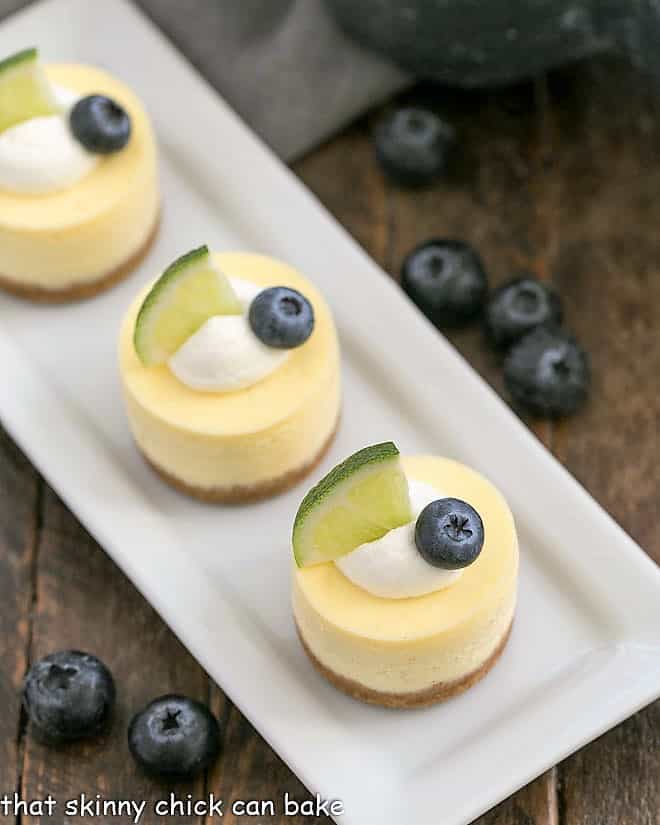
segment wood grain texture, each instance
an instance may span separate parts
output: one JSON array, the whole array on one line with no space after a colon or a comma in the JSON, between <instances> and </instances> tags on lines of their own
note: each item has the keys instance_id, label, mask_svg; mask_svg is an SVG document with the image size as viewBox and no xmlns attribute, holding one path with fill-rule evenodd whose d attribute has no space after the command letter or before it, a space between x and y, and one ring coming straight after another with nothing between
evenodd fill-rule
<instances>
[{"instance_id":1,"label":"wood grain texture","mask_svg":"<svg viewBox=\"0 0 660 825\"><path fill-rule=\"evenodd\" d=\"M556 437L557 456L655 560L660 563L660 413L660 245L657 234L660 211L660 107L656 92L625 65L611 60L586 65L578 72L558 72L550 86L550 103L556 113L561 151L557 156L555 174L562 191L559 218L560 251L555 265L555 281L565 300L571 324L592 355L594 376L593 399L584 412L560 427ZM560 808L564 825L659 825L660 821L660 701L640 713L560 765Z\"/></svg>"},{"instance_id":2,"label":"wood grain texture","mask_svg":"<svg viewBox=\"0 0 660 825\"><path fill-rule=\"evenodd\" d=\"M106 662L115 676L118 693L117 712L110 732L97 740L56 749L39 745L31 736L27 737L22 772L22 794L25 799L42 798L50 792L61 804L49 823L67 823L63 808L66 801L83 793L93 797L98 794L107 799L148 800L150 807L159 799L167 796L172 788L147 779L138 772L128 752L126 732L130 717L151 699L168 692L181 692L204 701L208 699L208 680L204 673L110 559L79 524L50 489L45 488L38 551L38 573L30 655L32 661L56 650L70 648L92 652ZM206 783L203 779L176 787L177 796L184 798L187 793L203 798ZM176 816L168 820L174 823L202 822L198 817ZM144 814L141 823L163 822L152 812ZM39 823L39 818L23 817L22 823Z\"/></svg>"},{"instance_id":3,"label":"wood grain texture","mask_svg":"<svg viewBox=\"0 0 660 825\"><path fill-rule=\"evenodd\" d=\"M569 319L593 357L594 401L583 413L560 430L560 458L653 558L660 563L660 394L657 387L660 374L660 242L657 231L660 215L660 106L649 88L634 74L618 63L598 62L576 75L558 74L551 90L561 127L562 153L555 170L563 188L560 218L561 250L556 266L556 282L566 302Z\"/></svg>"},{"instance_id":4,"label":"wood grain texture","mask_svg":"<svg viewBox=\"0 0 660 825\"><path fill-rule=\"evenodd\" d=\"M568 320L594 358L593 401L577 416L558 425L527 421L536 433L656 560L660 560L660 464L658 376L660 372L660 246L655 235L660 216L660 110L652 92L626 66L606 60L565 69L549 78L497 92L456 93L431 86L411 93L446 114L460 130L459 148L447 180L428 191L408 193L387 186L375 163L369 137L373 117L361 121L296 165L295 170L380 265L396 277L403 256L414 244L435 236L466 238L480 249L494 285L524 269L555 283L565 300ZM281 799L285 791L299 800L309 796L303 786L172 636L152 610L49 489L40 490L39 478L6 437L0 437L0 697L0 793L20 785L25 797L54 793L61 801L82 792L153 801L170 790L138 775L126 751L125 728L130 715L150 698L173 689L208 700L224 724L223 754L210 775L176 791L202 797L209 790L227 799ZM656 703L511 797L479 820L480 825L660 825L660 703ZM119 689L118 713L110 735L96 743L54 751L39 746L21 729L18 690L28 661L60 647L79 646L101 655L113 669ZM479 328L451 333L450 340L498 392L503 392L499 361L485 348ZM224 821L298 825L329 820L284 817L280 812L256 819L226 815ZM203 823L203 817L178 817L168 822ZM142 822L164 821L150 814Z\"/></svg>"},{"instance_id":5,"label":"wood grain texture","mask_svg":"<svg viewBox=\"0 0 660 825\"><path fill-rule=\"evenodd\" d=\"M0 709L0 794L14 791L20 781L24 736L20 701L21 683L27 669L30 638L30 614L32 609L37 527L36 515L40 483L36 472L0 427Z\"/></svg>"},{"instance_id":6,"label":"wood grain texture","mask_svg":"<svg viewBox=\"0 0 660 825\"><path fill-rule=\"evenodd\" d=\"M561 824L566 825L660 825L660 703L656 702L595 742L583 749L559 766Z\"/></svg>"},{"instance_id":7,"label":"wood grain texture","mask_svg":"<svg viewBox=\"0 0 660 825\"><path fill-rule=\"evenodd\" d=\"M256 800L274 803L275 816L267 813L254 819L235 813L229 808L222 821L228 825L258 821L262 825L313 825L331 825L331 820L325 817L319 818L300 815L283 816L283 802L285 793L293 800L300 802L311 799L308 791L252 726L224 696L219 688L214 687L212 698L212 708L224 726L224 749L219 761L209 776L209 785L219 796L232 802Z\"/></svg>"}]
</instances>

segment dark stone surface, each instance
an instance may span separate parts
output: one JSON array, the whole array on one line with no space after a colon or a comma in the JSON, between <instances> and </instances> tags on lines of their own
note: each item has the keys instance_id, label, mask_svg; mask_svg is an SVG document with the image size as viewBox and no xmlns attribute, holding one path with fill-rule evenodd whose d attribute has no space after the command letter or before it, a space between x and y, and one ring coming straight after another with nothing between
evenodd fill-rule
<instances>
[{"instance_id":1,"label":"dark stone surface","mask_svg":"<svg viewBox=\"0 0 660 825\"><path fill-rule=\"evenodd\" d=\"M659 74L660 10L656 0L487 0L360 0L324 0L344 30L358 42L390 58L405 69L419 75L462 86L478 86L506 83L537 75L543 71L569 61L608 50L624 51L637 63Z\"/></svg>"}]
</instances>

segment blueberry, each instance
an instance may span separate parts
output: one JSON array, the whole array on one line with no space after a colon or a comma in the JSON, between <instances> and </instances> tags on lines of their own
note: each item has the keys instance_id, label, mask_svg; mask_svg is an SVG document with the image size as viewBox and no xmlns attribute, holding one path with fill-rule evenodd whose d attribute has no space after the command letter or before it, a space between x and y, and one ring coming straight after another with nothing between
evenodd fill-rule
<instances>
[{"instance_id":1,"label":"blueberry","mask_svg":"<svg viewBox=\"0 0 660 825\"><path fill-rule=\"evenodd\" d=\"M115 699L115 688L113 678L107 667L95 656L81 652L68 650L52 654L35 663L25 677L23 691L23 704L35 736L45 742L56 744L95 736L106 728L111 716Z\"/></svg>"},{"instance_id":2,"label":"blueberry","mask_svg":"<svg viewBox=\"0 0 660 825\"><path fill-rule=\"evenodd\" d=\"M374 146L377 159L385 174L394 182L405 187L418 187L430 184L445 171L449 151L455 139L454 129L433 112L425 108L417 107L402 107L384 116L377 124L374 131Z\"/></svg>"},{"instance_id":3,"label":"blueberry","mask_svg":"<svg viewBox=\"0 0 660 825\"><path fill-rule=\"evenodd\" d=\"M271 287L259 293L249 307L249 323L255 335L266 345L275 348L288 349L300 346L311 336L314 326L314 313L311 304L299 291L286 287Z\"/></svg>"},{"instance_id":4,"label":"blueberry","mask_svg":"<svg viewBox=\"0 0 660 825\"><path fill-rule=\"evenodd\" d=\"M212 764L220 750L220 732L218 722L205 705L181 695L166 695L154 700L132 718L128 732L129 750L137 762L147 773L166 779L186 779L202 771Z\"/></svg>"},{"instance_id":5,"label":"blueberry","mask_svg":"<svg viewBox=\"0 0 660 825\"><path fill-rule=\"evenodd\" d=\"M476 560L482 549L485 535L483 522L478 512L466 502L453 498L445 498L430 503L422 511L417 519L415 527L415 540L417 548L424 559L432 566L450 570L457 570L468 566Z\"/></svg>"},{"instance_id":6,"label":"blueberry","mask_svg":"<svg viewBox=\"0 0 660 825\"><path fill-rule=\"evenodd\" d=\"M533 414L550 417L557 417L574 412L587 400L590 382L590 368L587 354L570 334L559 328L539 327L526 335L511 348L504 362L504 377L506 386L513 399L524 409Z\"/></svg>"},{"instance_id":7,"label":"blueberry","mask_svg":"<svg viewBox=\"0 0 660 825\"><path fill-rule=\"evenodd\" d=\"M91 95L81 99L75 104L70 113L70 127L76 139L90 152L101 154L107 154L117 152L124 148L130 139L131 131L131 123L130 116L120 105L110 98L100 95Z\"/></svg>"},{"instance_id":8,"label":"blueberry","mask_svg":"<svg viewBox=\"0 0 660 825\"><path fill-rule=\"evenodd\" d=\"M480 314L488 293L487 277L480 257L472 247L462 241L437 239L428 241L416 247L406 257L401 268L401 283L403 289L424 314L438 327L462 326Z\"/></svg>"},{"instance_id":9,"label":"blueberry","mask_svg":"<svg viewBox=\"0 0 660 825\"><path fill-rule=\"evenodd\" d=\"M485 326L487 337L496 348L505 348L536 327L547 325L559 325L562 320L562 307L559 297L555 291L547 285L530 277L518 277L501 286L493 292L485 310Z\"/></svg>"}]
</instances>

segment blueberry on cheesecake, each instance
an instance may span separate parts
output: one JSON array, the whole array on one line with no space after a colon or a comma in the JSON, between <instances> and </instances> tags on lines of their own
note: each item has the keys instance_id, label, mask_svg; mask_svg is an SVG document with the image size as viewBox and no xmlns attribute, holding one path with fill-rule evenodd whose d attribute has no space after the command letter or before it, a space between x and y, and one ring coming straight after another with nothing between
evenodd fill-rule
<instances>
[{"instance_id":1,"label":"blueberry on cheesecake","mask_svg":"<svg viewBox=\"0 0 660 825\"><path fill-rule=\"evenodd\" d=\"M134 270L150 247L157 230L160 201L157 168L157 149L153 129L142 103L126 85L103 70L91 66L69 63L42 64L37 48L29 48L0 60L0 287L28 299L45 302L62 302L90 297L110 287Z\"/></svg>"},{"instance_id":2,"label":"blueberry on cheesecake","mask_svg":"<svg viewBox=\"0 0 660 825\"><path fill-rule=\"evenodd\" d=\"M464 690L483 677L496 662L508 639L516 604L518 569L518 544L513 518L505 499L492 483L460 462L430 455L402 457L392 441L365 447L335 467L305 496L298 510L292 532L294 618L303 647L318 670L338 688L358 699L392 707L417 707L441 701Z\"/></svg>"},{"instance_id":3,"label":"blueberry on cheesecake","mask_svg":"<svg viewBox=\"0 0 660 825\"><path fill-rule=\"evenodd\" d=\"M333 318L321 294L302 275L282 262L252 253L213 253L205 244L181 255L135 298L125 318L120 335L120 370L129 421L138 449L162 478L185 493L211 502L242 502L269 497L294 485L314 467L327 450L337 428L340 400L339 348Z\"/></svg>"}]
</instances>

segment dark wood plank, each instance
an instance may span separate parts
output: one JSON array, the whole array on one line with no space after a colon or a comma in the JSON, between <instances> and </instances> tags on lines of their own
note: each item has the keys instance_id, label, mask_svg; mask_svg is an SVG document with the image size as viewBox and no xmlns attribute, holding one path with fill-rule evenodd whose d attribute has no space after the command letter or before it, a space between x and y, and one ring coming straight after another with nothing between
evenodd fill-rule
<instances>
[{"instance_id":1,"label":"dark wood plank","mask_svg":"<svg viewBox=\"0 0 660 825\"><path fill-rule=\"evenodd\" d=\"M522 266L555 283L566 300L568 321L594 356L594 400L584 413L556 427L536 423L536 432L655 559L660 559L659 508L660 457L657 435L660 418L660 397L657 392L660 357L657 329L660 318L660 278L656 277L660 252L654 230L659 218L660 159L658 103L638 77L618 64L581 65L570 78L560 74L549 86L541 79L532 91L523 87L501 94L445 95L440 107L461 127L463 160L444 186L413 194L388 189L386 197L390 231L384 254L375 256L396 276L402 257L414 244L433 236L451 235L472 240L485 257L495 284ZM484 817L484 822L625 822L656 823L660 820L660 755L657 703L561 766L564 793L557 799L554 771L547 774ZM488 381L501 391L501 377L495 361L487 354L477 330L450 334L450 338ZM347 200L349 213L360 213L360 192L342 190L335 174L330 189L323 187L328 169L308 180L342 221ZM353 154L353 168L358 158L373 168L373 160L367 152ZM574 95L574 106L567 105L567 96Z\"/></svg>"},{"instance_id":2,"label":"dark wood plank","mask_svg":"<svg viewBox=\"0 0 660 825\"><path fill-rule=\"evenodd\" d=\"M301 803L310 801L310 794L300 781L232 704L223 695L219 688L215 688L211 707L225 726L224 749L219 762L209 776L209 785L219 796L228 801L223 822L229 825L256 821L263 825L275 825L280 822L292 825L332 825L327 817L316 817L301 815L284 816L284 796ZM254 812L252 817L241 813L245 808L232 811L232 805L243 802L272 803L274 815L267 809L259 817Z\"/></svg>"},{"instance_id":3,"label":"dark wood plank","mask_svg":"<svg viewBox=\"0 0 660 825\"><path fill-rule=\"evenodd\" d=\"M499 93L457 94L435 89L422 92L461 128L461 151L449 180L429 192L410 194L387 188L372 158L367 119L296 166L296 170L370 253L393 274L411 245L438 234L471 239L483 253L495 283L524 267L556 282L569 305L569 321L596 358L594 400L585 412L560 427L536 426L536 432L656 559L660 557L658 526L658 427L660 411L656 389L660 352L654 331L660 318L655 233L660 165L658 161L658 116L650 95L619 68L600 63L557 75L548 88L543 81ZM106 741L56 753L28 741L23 768L23 795L37 797L51 790L61 799L83 792L152 801L167 791L137 775L125 749L125 726L130 713L155 694L174 688L205 699L208 680L141 598L49 491L44 498L31 656L38 656L58 647L78 645L95 650L114 668L121 689L118 719ZM659 704L644 711L500 805L480 821L500 825L586 825L591 822L658 825L660 806ZM17 692L26 663L36 489L36 476L14 453L0 462L0 484L9 489L13 509L2 508L0 572L14 601L0 610L0 698L7 699L14 731L18 731ZM307 795L302 785L215 687L211 703L226 724L224 756L209 778L177 791L202 796L208 787L229 799L280 799L285 790L300 800ZM453 342L497 390L502 391L498 362L487 353L477 329L450 335ZM0 734L7 756L0 768L0 782L16 783L16 736L6 737L2 720ZM258 821L284 822L281 813ZM24 511L15 511L16 502L26 502Z\"/></svg>"},{"instance_id":4,"label":"dark wood plank","mask_svg":"<svg viewBox=\"0 0 660 825\"><path fill-rule=\"evenodd\" d=\"M602 825L660 825L660 703L657 702L565 761L559 768L560 782L560 805L562 825L588 825L593 822Z\"/></svg>"},{"instance_id":5,"label":"dark wood plank","mask_svg":"<svg viewBox=\"0 0 660 825\"><path fill-rule=\"evenodd\" d=\"M335 138L293 165L294 171L326 207L379 264L387 266L394 229L386 192L386 185L382 175L374 162L370 139L370 118L363 118Z\"/></svg>"},{"instance_id":6,"label":"dark wood plank","mask_svg":"<svg viewBox=\"0 0 660 825\"><path fill-rule=\"evenodd\" d=\"M434 237L453 237L471 242L484 258L491 284L495 285L521 271L528 270L543 278L548 278L548 259L554 250L554 230L551 214L537 206L546 188L544 165L547 144L551 139L551 123L546 114L545 85L528 83L498 93L480 92L460 93L434 88L422 89L421 99L447 117L458 129L460 139L451 174L445 182L426 191L413 193L390 188L388 194L393 232L388 270L397 278L402 259L414 245ZM480 823L554 825L557 821L556 774L551 770L480 819ZM499 359L490 353L478 327L448 333L449 339L492 386L502 394L503 388ZM530 422L538 437L550 448L552 441L552 425L542 422ZM412 99L419 99L420 90L412 92Z\"/></svg>"},{"instance_id":7,"label":"dark wood plank","mask_svg":"<svg viewBox=\"0 0 660 825\"><path fill-rule=\"evenodd\" d=\"M660 248L656 234L660 215L660 109L655 91L632 71L616 61L603 60L555 75L549 90L559 129L561 151L555 158L555 173L562 190L560 220L561 253L556 261L555 280L567 304L570 323L593 356L594 368L593 399L585 411L557 430L556 449L561 460L656 561L660 561L660 395L657 388L660 371ZM660 822L660 703L656 703L568 760L560 767L562 821L569 825L593 822L609 825L656 825Z\"/></svg>"},{"instance_id":8,"label":"dark wood plank","mask_svg":"<svg viewBox=\"0 0 660 825\"><path fill-rule=\"evenodd\" d=\"M0 708L0 793L13 793L20 781L24 731L21 718L20 699L21 683L27 668L31 629L30 622L34 582L33 574L37 526L37 503L40 482L35 472L22 454L1 428L0 430Z\"/></svg>"},{"instance_id":9,"label":"dark wood plank","mask_svg":"<svg viewBox=\"0 0 660 825\"><path fill-rule=\"evenodd\" d=\"M654 95L638 76L615 62L601 61L574 74L564 73L556 78L553 101L562 124L562 152L557 161L557 174L563 185L561 220L561 251L554 276L568 308L569 321L592 354L594 379L593 403L560 433L560 453L563 461L650 555L660 562L660 441L660 394L657 389L660 372L660 246L657 230L660 214L660 108Z\"/></svg>"},{"instance_id":10,"label":"dark wood plank","mask_svg":"<svg viewBox=\"0 0 660 825\"><path fill-rule=\"evenodd\" d=\"M527 83L499 92L460 92L429 86L411 92L409 97L431 106L456 126L459 138L448 179L429 189L415 192L388 187L388 201L393 236L386 268L397 280L403 258L415 245L435 237L456 238L472 243L484 259L492 287L526 270L546 279L548 270L547 262L553 233L545 212L537 206L540 189L544 186L543 163L548 127L544 112L544 99L538 84ZM447 332L447 337L468 359L472 365L500 394L504 393L500 363L484 344L481 329L476 325L463 330ZM550 428L540 424L536 431L549 444Z\"/></svg>"},{"instance_id":11,"label":"dark wood plank","mask_svg":"<svg viewBox=\"0 0 660 825\"><path fill-rule=\"evenodd\" d=\"M486 814L475 821L474 825L563 825L559 812L557 785L557 769L552 769L501 803Z\"/></svg>"},{"instance_id":12,"label":"dark wood plank","mask_svg":"<svg viewBox=\"0 0 660 825\"><path fill-rule=\"evenodd\" d=\"M181 692L204 701L208 700L208 678L135 589L48 488L45 493L38 551L38 572L31 654L32 661L57 649L74 648L86 650L100 656L114 673L118 690L117 712L111 732L95 741L57 749L42 746L28 736L24 758L22 791L24 799L41 798L49 792L59 801L58 811L47 822L62 823L67 821L63 806L68 799L99 794L106 799L148 801L148 808L140 822L150 823L166 821L152 812L157 799L166 798L172 789L141 776L127 750L126 731L131 715L154 697L167 692ZM178 798L184 799L189 792L196 798L204 798L206 780L202 779L175 787ZM198 823L202 817L175 816L166 820L175 823ZM23 823L38 822L39 818L23 817ZM109 817L98 821L113 821Z\"/></svg>"}]
</instances>

